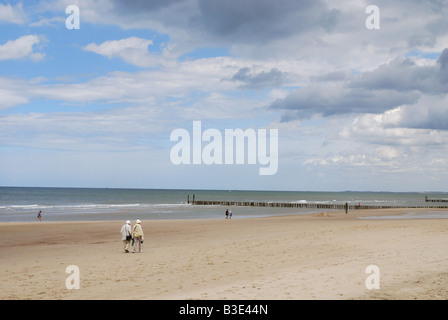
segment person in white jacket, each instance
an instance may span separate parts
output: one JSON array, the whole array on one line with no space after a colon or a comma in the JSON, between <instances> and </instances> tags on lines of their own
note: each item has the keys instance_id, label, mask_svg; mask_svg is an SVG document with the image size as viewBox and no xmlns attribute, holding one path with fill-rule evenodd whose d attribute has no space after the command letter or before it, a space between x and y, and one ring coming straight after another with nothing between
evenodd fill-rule
<instances>
[{"instance_id":1,"label":"person in white jacket","mask_svg":"<svg viewBox=\"0 0 448 320\"><path fill-rule=\"evenodd\" d=\"M129 248L130 242L132 238L132 231L131 227L130 222L128 219L125 224L122 226L121 231L122 238L123 244L123 248L126 253L130 252L129 251Z\"/></svg>"}]
</instances>

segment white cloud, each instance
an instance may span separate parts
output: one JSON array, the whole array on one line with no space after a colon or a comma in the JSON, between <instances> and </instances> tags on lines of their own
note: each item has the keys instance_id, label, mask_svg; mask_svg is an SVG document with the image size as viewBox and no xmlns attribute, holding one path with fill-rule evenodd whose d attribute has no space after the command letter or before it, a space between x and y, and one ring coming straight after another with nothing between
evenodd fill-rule
<instances>
[{"instance_id":1,"label":"white cloud","mask_svg":"<svg viewBox=\"0 0 448 320\"><path fill-rule=\"evenodd\" d=\"M30 102L30 100L24 92L24 89L28 87L24 81L13 80L1 77L0 78L0 110L5 109Z\"/></svg>"},{"instance_id":2,"label":"white cloud","mask_svg":"<svg viewBox=\"0 0 448 320\"><path fill-rule=\"evenodd\" d=\"M10 4L0 4L0 23L5 22L7 23L22 24L26 21L26 15L23 9L23 7L21 3L19 3L14 6Z\"/></svg>"},{"instance_id":3,"label":"white cloud","mask_svg":"<svg viewBox=\"0 0 448 320\"><path fill-rule=\"evenodd\" d=\"M42 19L36 22L30 23L29 25L33 27L50 26L54 26L57 24L64 24L66 20L67 19L61 16L62 17L44 18L42 18Z\"/></svg>"},{"instance_id":4,"label":"white cloud","mask_svg":"<svg viewBox=\"0 0 448 320\"><path fill-rule=\"evenodd\" d=\"M235 65L235 61L229 58L209 58L198 60L184 61L152 70L146 70L135 72L114 72L83 82L71 84L54 84L38 83L34 85L30 84L26 85L22 91L24 95L30 98L34 98L64 101L68 103L93 103L97 102L118 103L125 103L133 105L152 105L156 102L160 103L167 101L174 100L191 103L214 95L222 97L226 92L234 91L238 85L230 81L224 81L223 78L230 78L241 66ZM214 108L210 104L208 108Z\"/></svg>"},{"instance_id":5,"label":"white cloud","mask_svg":"<svg viewBox=\"0 0 448 320\"><path fill-rule=\"evenodd\" d=\"M13 114L5 115L1 118L0 141L3 145L26 147L43 150L48 149L70 151L126 151L142 149L139 140L150 141L156 132L160 133L166 121L163 114L150 108L124 108L93 112L73 113L69 112L59 113L45 113ZM145 149L149 145L144 145Z\"/></svg>"},{"instance_id":6,"label":"white cloud","mask_svg":"<svg viewBox=\"0 0 448 320\"><path fill-rule=\"evenodd\" d=\"M0 89L0 97L1 95L0 104L0 110L5 109L18 105L28 103L29 101L28 99L24 97L19 94L12 92L6 90Z\"/></svg>"},{"instance_id":7,"label":"white cloud","mask_svg":"<svg viewBox=\"0 0 448 320\"><path fill-rule=\"evenodd\" d=\"M15 40L9 40L4 44L0 46L0 60L13 60L25 58L29 58L34 61L38 61L44 58L45 54L34 51L33 47L41 42L39 36L35 35L27 35L19 38Z\"/></svg>"},{"instance_id":8,"label":"white cloud","mask_svg":"<svg viewBox=\"0 0 448 320\"><path fill-rule=\"evenodd\" d=\"M151 40L135 37L126 38L126 39L106 41L98 45L94 43L91 43L84 47L83 50L92 52L111 58L121 58L126 62L141 67L149 67L157 65L160 61L160 57L156 55L152 54L148 51L148 46L153 45L153 41Z\"/></svg>"}]
</instances>

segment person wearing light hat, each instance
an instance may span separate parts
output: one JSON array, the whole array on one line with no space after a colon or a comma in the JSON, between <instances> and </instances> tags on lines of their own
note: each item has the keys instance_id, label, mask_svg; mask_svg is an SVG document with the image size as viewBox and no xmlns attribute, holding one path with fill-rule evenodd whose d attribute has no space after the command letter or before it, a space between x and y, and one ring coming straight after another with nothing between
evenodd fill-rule
<instances>
[{"instance_id":1,"label":"person wearing light hat","mask_svg":"<svg viewBox=\"0 0 448 320\"><path fill-rule=\"evenodd\" d=\"M132 233L130 222L128 219L125 224L122 226L121 231L122 238L123 244L123 248L126 253L130 252L129 251L129 247L132 237L131 233Z\"/></svg>"},{"instance_id":2,"label":"person wearing light hat","mask_svg":"<svg viewBox=\"0 0 448 320\"><path fill-rule=\"evenodd\" d=\"M138 218L136 221L136 223L133 227L132 232L132 236L134 240L133 253L137 252L136 251L137 243L138 245L140 254L142 251L142 245L144 238L144 234L141 226L141 222Z\"/></svg>"}]
</instances>

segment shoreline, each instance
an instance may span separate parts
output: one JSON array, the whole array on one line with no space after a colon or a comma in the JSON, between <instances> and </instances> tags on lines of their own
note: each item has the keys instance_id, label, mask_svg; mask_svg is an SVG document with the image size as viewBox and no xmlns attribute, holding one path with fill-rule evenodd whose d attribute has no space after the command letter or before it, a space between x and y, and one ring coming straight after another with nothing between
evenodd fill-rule
<instances>
[{"instance_id":1,"label":"shoreline","mask_svg":"<svg viewBox=\"0 0 448 320\"><path fill-rule=\"evenodd\" d=\"M323 214L289 215L257 218L184 220L141 220L145 238L142 253L124 253L119 232L124 221L16 222L0 222L0 280L2 284L0 299L7 300L74 299L147 299L151 300L226 299L242 300L337 299L447 299L448 261L448 219L357 219L369 215L395 216L407 210L362 210L350 213L334 212ZM366 269L371 264L379 267L381 286L379 290L367 290L365 283L367 276ZM65 283L68 276L65 269L71 265L78 266L80 271L80 289L68 290Z\"/></svg>"},{"instance_id":2,"label":"shoreline","mask_svg":"<svg viewBox=\"0 0 448 320\"><path fill-rule=\"evenodd\" d=\"M315 210L314 212L304 213L281 213L277 212L270 215L265 214L259 215L248 215L243 213L242 217L234 214L233 219L239 220L244 219L276 218L285 216L298 217L307 216L309 217L315 215L324 214L329 217L335 216L342 217L357 217L363 219L382 219L386 217L393 216L392 212L396 212L400 213L400 219L444 219L448 218L448 208L442 208L429 207L421 208L395 207L397 208L371 209L360 209L350 210L346 215L344 211L320 210ZM47 221L44 216L40 223L58 223L81 222L115 222L129 219L124 212L123 215L123 219L109 219L87 220L51 220ZM201 221L222 220L226 218L219 218L215 217L205 218L201 217L197 218L153 218L146 219L146 221ZM432 216L413 218L412 216L404 217L409 211L417 212L436 212L447 213L447 217L430 217ZM34 221L0 221L0 225L5 224L23 223L24 224L30 223L32 224L38 222L34 219ZM219 208L220 212L229 207L215 204L214 209ZM140 215L140 220L145 220L145 215ZM374 215L370 215L367 213L375 213ZM270 208L261 208L265 210Z\"/></svg>"}]
</instances>

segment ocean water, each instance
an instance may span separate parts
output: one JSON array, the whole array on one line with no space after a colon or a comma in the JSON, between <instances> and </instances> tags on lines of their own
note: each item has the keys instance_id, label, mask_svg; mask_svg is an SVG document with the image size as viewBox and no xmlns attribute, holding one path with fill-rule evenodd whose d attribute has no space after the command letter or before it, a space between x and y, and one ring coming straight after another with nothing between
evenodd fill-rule
<instances>
[{"instance_id":1,"label":"ocean water","mask_svg":"<svg viewBox=\"0 0 448 320\"><path fill-rule=\"evenodd\" d=\"M223 219L227 208L222 206L195 206L187 203L188 197L191 202L194 194L195 200L286 202L336 204L343 204L380 205L401 207L416 206L433 206L448 205L448 203L439 203L425 202L425 194L431 198L448 198L447 194L441 195L435 195L420 193L360 192L304 192L282 191L249 191L227 190L181 190L135 189L83 188L49 188L27 187L0 187L0 222L24 221L36 221L38 211L43 211L43 221L91 221L139 219L143 220L166 219ZM289 214L305 214L323 211L320 209L290 208L249 207L231 207L234 219L242 218L270 216ZM435 217L448 217L448 208L447 214L439 213ZM412 219L412 210L409 215Z\"/></svg>"}]
</instances>

